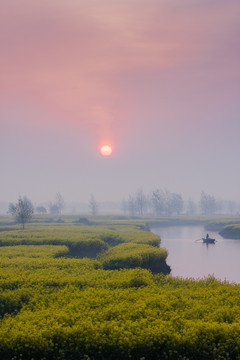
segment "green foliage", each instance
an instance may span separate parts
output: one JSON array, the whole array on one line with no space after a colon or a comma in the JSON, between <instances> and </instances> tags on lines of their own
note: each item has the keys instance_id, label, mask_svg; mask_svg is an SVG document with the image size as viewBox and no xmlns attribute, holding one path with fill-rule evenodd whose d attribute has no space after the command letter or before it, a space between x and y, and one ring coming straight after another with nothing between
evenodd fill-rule
<instances>
[{"instance_id":1,"label":"green foliage","mask_svg":"<svg viewBox=\"0 0 240 360\"><path fill-rule=\"evenodd\" d=\"M17 202L16 204L10 203L9 206L9 213L13 216L15 217L16 221L20 224L22 224L22 228L24 229L25 223L31 220L32 217L34 212L34 208L32 202L26 197L19 197Z\"/></svg>"},{"instance_id":2,"label":"green foliage","mask_svg":"<svg viewBox=\"0 0 240 360\"><path fill-rule=\"evenodd\" d=\"M87 226L75 224L63 224L55 225L47 224L34 226L22 231L17 230L5 232L0 232L0 246L25 245L66 245L69 249L69 256L74 257L96 257L97 254L107 250L110 246L114 246L121 243L129 242L133 242L141 244L147 244L155 246L159 246L160 240L159 236L150 232L142 231L131 224L129 225L101 226Z\"/></svg>"},{"instance_id":3,"label":"green foliage","mask_svg":"<svg viewBox=\"0 0 240 360\"><path fill-rule=\"evenodd\" d=\"M17 281L21 278L20 271L15 272L15 288L2 290L0 299L2 320L0 330L0 359L13 359L14 357L28 359L80 359L87 356L91 359L148 359L237 359L240 351L240 307L239 303L240 287L235 285L223 284L212 278L199 281L176 279L152 274L145 269L135 269L115 271L105 271L94 266L95 260L90 260L84 265L85 260L64 259L60 267L59 259L45 259L45 278L40 275L40 269L33 268L23 283ZM22 270L24 278L30 270L22 263L18 262L17 267ZM77 262L82 270L75 273Z\"/></svg>"},{"instance_id":4,"label":"green foliage","mask_svg":"<svg viewBox=\"0 0 240 360\"><path fill-rule=\"evenodd\" d=\"M100 255L99 259L102 263L104 269L109 269L134 268L139 267L148 269L154 272L158 272L169 273L170 269L166 264L167 251L165 250L148 245L143 245L131 243L124 243L126 244L121 244L113 248L111 248L106 252Z\"/></svg>"},{"instance_id":5,"label":"green foliage","mask_svg":"<svg viewBox=\"0 0 240 360\"><path fill-rule=\"evenodd\" d=\"M68 254L68 248L65 246L58 246L44 245L40 246L28 245L24 245L20 246L5 246L0 248L0 262L2 258L3 259L14 259L15 262L17 257L28 257L32 259L35 258L46 258L58 257L63 256Z\"/></svg>"},{"instance_id":6,"label":"green foliage","mask_svg":"<svg viewBox=\"0 0 240 360\"><path fill-rule=\"evenodd\" d=\"M34 228L29 228L23 231L9 231L0 233L0 245L4 246L21 245L66 245L69 249L69 256L75 257L95 257L97 253L107 250L108 246L100 237L97 231L90 231L84 227L81 227L81 229L69 226L70 225L65 226L60 226L49 226Z\"/></svg>"},{"instance_id":7,"label":"green foliage","mask_svg":"<svg viewBox=\"0 0 240 360\"><path fill-rule=\"evenodd\" d=\"M167 251L148 245L149 233L141 231L128 223L120 224L116 221L107 226L86 227L81 225L60 224L56 226L31 225L27 231L9 231L0 233L0 332L0 360L101 360L106 359L113 360L192 359L216 360L225 359L240 360L240 285L219 282L213 277L199 280L175 278L154 273L144 268L105 270L104 262L116 258L126 264L141 266L157 264L166 259ZM96 239L102 242L107 252L99 254L99 260L67 257L74 245L81 246L81 241L90 242L94 248ZM133 239L135 232L139 239ZM136 243L140 239L145 244Z\"/></svg>"}]
</instances>

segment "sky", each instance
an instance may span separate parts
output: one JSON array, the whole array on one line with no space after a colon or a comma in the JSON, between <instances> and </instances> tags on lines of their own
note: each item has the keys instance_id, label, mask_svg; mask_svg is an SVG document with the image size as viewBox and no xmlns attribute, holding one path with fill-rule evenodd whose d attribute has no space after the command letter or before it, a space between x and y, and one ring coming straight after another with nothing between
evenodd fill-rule
<instances>
[{"instance_id":1,"label":"sky","mask_svg":"<svg viewBox=\"0 0 240 360\"><path fill-rule=\"evenodd\" d=\"M41 203L54 199L56 192L60 192L66 201L86 202L93 193L97 201L118 201L141 188L145 193L157 188L181 193L184 199L199 199L202 190L221 199L240 201L240 21L240 0L100 0L0 0L0 201L15 201L19 195L25 195L35 202ZM105 144L111 145L113 150L111 157L103 157L98 150Z\"/></svg>"}]
</instances>

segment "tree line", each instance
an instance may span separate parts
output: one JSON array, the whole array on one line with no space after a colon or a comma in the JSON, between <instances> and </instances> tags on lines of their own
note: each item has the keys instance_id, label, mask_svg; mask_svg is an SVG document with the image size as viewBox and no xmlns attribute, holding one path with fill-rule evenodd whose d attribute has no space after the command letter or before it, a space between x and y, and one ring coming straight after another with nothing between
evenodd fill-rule
<instances>
[{"instance_id":1,"label":"tree line","mask_svg":"<svg viewBox=\"0 0 240 360\"><path fill-rule=\"evenodd\" d=\"M201 214L204 215L211 215L223 213L236 214L239 212L240 208L239 204L233 201L222 201L218 200L212 195L202 191L198 202L191 199L184 201L181 194L157 188L146 194L142 189L138 189L136 192L129 195L127 200L123 199L122 204L122 211L127 214L133 217L136 216L168 216L184 214L189 215ZM48 214L61 215L66 205L64 198L60 193L56 193L55 200L48 203L47 209L45 206L38 206L34 207L30 199L25 196L23 197L19 196L17 203L9 203L8 213L15 217L17 223L21 224L23 229L26 223L31 220L34 213L35 212L39 214ZM98 214L99 210L99 204L96 200L93 194L91 194L89 200L88 205L91 215L94 216Z\"/></svg>"},{"instance_id":2,"label":"tree line","mask_svg":"<svg viewBox=\"0 0 240 360\"><path fill-rule=\"evenodd\" d=\"M14 216L17 223L21 224L23 229L25 228L25 224L31 220L35 211L38 213L42 214L46 214L47 213L47 209L43 206L37 206L35 209L31 200L25 196L19 196L17 202L15 203L11 203L9 204L8 213L13 216ZM48 204L49 212L52 214L61 214L65 206L65 202L61 194L60 193L56 193L55 201Z\"/></svg>"},{"instance_id":3,"label":"tree line","mask_svg":"<svg viewBox=\"0 0 240 360\"><path fill-rule=\"evenodd\" d=\"M212 215L221 213L236 214L240 209L239 203L232 201L221 201L214 196L203 191L201 193L199 201L195 201L190 198L186 201L183 198L181 194L172 192L165 190L156 188L149 193L144 193L142 189L138 189L136 192L129 195L127 200L123 199L122 204L122 209L125 214L129 214L131 216L141 216L145 215L162 216L168 216L184 214L189 215L201 214L204 215Z\"/></svg>"},{"instance_id":4,"label":"tree line","mask_svg":"<svg viewBox=\"0 0 240 360\"><path fill-rule=\"evenodd\" d=\"M25 229L25 224L31 220L35 211L36 213L44 215L48 213L57 215L61 214L66 205L65 201L62 195L57 191L54 201L49 202L48 209L44 206L36 206L35 209L31 200L25 196L19 196L16 203L10 203L8 209L8 213L14 217L17 223L22 225L22 229ZM89 207L90 211L93 216L97 214L99 209L98 204L93 194L91 194L89 201Z\"/></svg>"}]
</instances>

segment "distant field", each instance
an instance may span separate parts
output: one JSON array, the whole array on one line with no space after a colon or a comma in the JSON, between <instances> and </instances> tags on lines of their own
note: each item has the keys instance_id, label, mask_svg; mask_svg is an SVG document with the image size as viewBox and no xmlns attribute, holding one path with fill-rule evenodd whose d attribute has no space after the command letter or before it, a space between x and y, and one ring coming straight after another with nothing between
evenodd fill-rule
<instances>
[{"instance_id":1,"label":"distant field","mask_svg":"<svg viewBox=\"0 0 240 360\"><path fill-rule=\"evenodd\" d=\"M63 223L47 222L41 221L27 225L26 230L20 232L14 224L14 230L0 231L0 360L75 360L132 359L136 360L169 359L240 359L240 285L222 283L211 277L197 281L190 279L180 279L161 274L161 262L166 265L167 253L164 249L159 248L160 238L148 231L142 231L146 224L139 220L95 218L94 225L89 226L74 222L77 219L68 219Z\"/></svg>"}]
</instances>

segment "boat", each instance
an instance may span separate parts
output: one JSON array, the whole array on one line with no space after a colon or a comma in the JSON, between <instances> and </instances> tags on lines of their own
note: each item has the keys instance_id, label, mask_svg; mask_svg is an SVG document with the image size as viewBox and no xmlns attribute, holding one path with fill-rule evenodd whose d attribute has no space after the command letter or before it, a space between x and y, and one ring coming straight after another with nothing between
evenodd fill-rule
<instances>
[{"instance_id":1,"label":"boat","mask_svg":"<svg viewBox=\"0 0 240 360\"><path fill-rule=\"evenodd\" d=\"M212 238L208 237L204 238L202 238L203 242L204 243L208 243L206 244L212 243L210 244L215 244L215 242L216 240Z\"/></svg>"}]
</instances>

